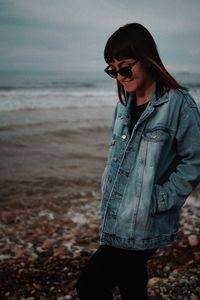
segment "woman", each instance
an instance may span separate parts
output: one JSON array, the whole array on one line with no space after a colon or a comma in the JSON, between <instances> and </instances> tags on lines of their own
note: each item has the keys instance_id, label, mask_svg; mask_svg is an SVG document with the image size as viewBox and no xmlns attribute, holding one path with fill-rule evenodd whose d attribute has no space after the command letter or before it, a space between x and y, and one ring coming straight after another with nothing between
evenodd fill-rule
<instances>
[{"instance_id":1,"label":"woman","mask_svg":"<svg viewBox=\"0 0 200 300\"><path fill-rule=\"evenodd\" d=\"M132 23L119 28L108 40L105 49L104 56L108 66L104 71L115 79L117 83L119 100L116 106L112 124L112 135L107 163L102 176L101 188L102 200L101 207L100 246L92 256L86 267L82 270L77 285L77 291L81 300L87 299L100 300L113 299L112 294L113 287L118 286L122 300L147 299L147 260L159 247L164 246L176 239L178 229L180 210L186 199L200 181L200 115L196 103L185 87L181 86L168 72L160 59L154 39L145 27L137 23Z\"/></svg>"}]
</instances>

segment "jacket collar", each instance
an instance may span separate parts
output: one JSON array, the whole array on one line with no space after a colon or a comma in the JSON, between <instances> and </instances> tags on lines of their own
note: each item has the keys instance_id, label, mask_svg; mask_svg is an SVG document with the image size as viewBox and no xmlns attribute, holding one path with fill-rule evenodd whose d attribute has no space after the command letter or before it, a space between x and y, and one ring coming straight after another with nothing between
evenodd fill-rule
<instances>
[{"instance_id":1,"label":"jacket collar","mask_svg":"<svg viewBox=\"0 0 200 300\"><path fill-rule=\"evenodd\" d=\"M155 94L151 100L149 101L152 103L149 103L153 106L158 106L164 103L169 101L169 96L167 91L163 96L158 99L156 99L156 92Z\"/></svg>"},{"instance_id":2,"label":"jacket collar","mask_svg":"<svg viewBox=\"0 0 200 300\"><path fill-rule=\"evenodd\" d=\"M167 92L161 97L158 100L156 97L156 85L155 85L153 90L152 93L150 100L147 106L147 110L145 114L145 115L150 113L154 110L156 106L162 105L164 103L169 101L169 93ZM125 106L121 105L121 107L119 115L123 121L125 123L129 123L129 120L131 116L130 113L130 107L133 95L131 94L130 94L127 100L127 105Z\"/></svg>"},{"instance_id":3,"label":"jacket collar","mask_svg":"<svg viewBox=\"0 0 200 300\"><path fill-rule=\"evenodd\" d=\"M158 106L164 103L169 101L169 93L167 92L161 97L157 99L156 94L156 87L157 89L156 83L152 92L151 98L149 104L151 106Z\"/></svg>"},{"instance_id":4,"label":"jacket collar","mask_svg":"<svg viewBox=\"0 0 200 300\"><path fill-rule=\"evenodd\" d=\"M169 101L169 93L167 92L161 97L158 99L157 100L156 93L156 83L152 92L150 100L148 106L158 106L164 103ZM126 107L129 109L131 101L133 96L130 94L128 98L127 105Z\"/></svg>"}]
</instances>

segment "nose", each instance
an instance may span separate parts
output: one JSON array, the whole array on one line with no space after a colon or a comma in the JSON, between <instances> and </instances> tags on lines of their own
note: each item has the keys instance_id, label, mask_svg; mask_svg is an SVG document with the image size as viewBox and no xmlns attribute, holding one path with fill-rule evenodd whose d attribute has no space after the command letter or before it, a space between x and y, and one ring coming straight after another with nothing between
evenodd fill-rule
<instances>
[{"instance_id":1,"label":"nose","mask_svg":"<svg viewBox=\"0 0 200 300\"><path fill-rule=\"evenodd\" d=\"M124 77L118 73L117 74L117 80L120 81L123 79L124 79Z\"/></svg>"}]
</instances>

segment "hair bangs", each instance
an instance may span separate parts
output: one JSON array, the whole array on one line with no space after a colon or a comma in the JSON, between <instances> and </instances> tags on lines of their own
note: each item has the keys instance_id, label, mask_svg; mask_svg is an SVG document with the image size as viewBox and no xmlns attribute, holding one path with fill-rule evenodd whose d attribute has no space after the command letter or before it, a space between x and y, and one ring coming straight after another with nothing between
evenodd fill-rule
<instances>
[{"instance_id":1,"label":"hair bangs","mask_svg":"<svg viewBox=\"0 0 200 300\"><path fill-rule=\"evenodd\" d=\"M114 59L123 60L121 59L137 58L137 56L134 50L134 48L132 44L131 45L131 40L126 38L126 39L122 37L124 36L119 36L113 37L115 36L111 37L108 41L105 47L104 54L104 58L106 62L107 63L114 62Z\"/></svg>"}]
</instances>

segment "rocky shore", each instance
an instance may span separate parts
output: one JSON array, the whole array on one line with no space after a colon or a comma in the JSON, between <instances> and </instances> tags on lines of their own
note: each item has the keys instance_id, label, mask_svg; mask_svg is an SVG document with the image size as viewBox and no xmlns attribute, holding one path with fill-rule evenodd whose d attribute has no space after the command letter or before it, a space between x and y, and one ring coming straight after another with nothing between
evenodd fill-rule
<instances>
[{"instance_id":1,"label":"rocky shore","mask_svg":"<svg viewBox=\"0 0 200 300\"><path fill-rule=\"evenodd\" d=\"M27 181L19 182L15 181L1 182L2 198L0 204L1 208L0 213L0 280L1 284L0 293L0 299L15 300L46 300L54 300L77 299L75 286L78 275L81 269L88 260L99 244L98 235L98 214L100 202L99 181L91 179L71 180L61 180L54 178L48 178L48 180L38 180L31 184ZM179 240L171 245L156 252L149 262L148 267L149 274L148 291L150 300L166 299L171 300L200 300L200 245L199 241L200 221L200 206L190 201L183 206L180 224ZM117 288L114 291L115 299L120 299Z\"/></svg>"}]
</instances>

